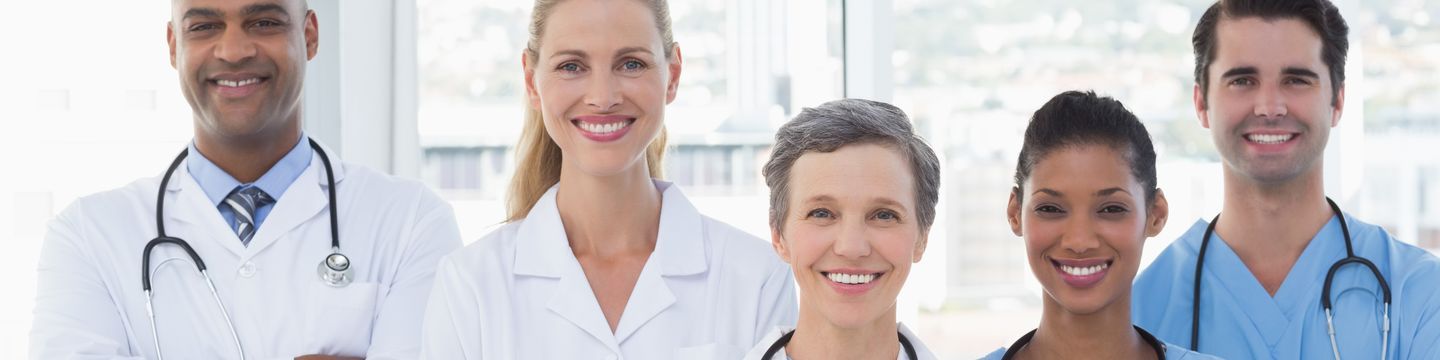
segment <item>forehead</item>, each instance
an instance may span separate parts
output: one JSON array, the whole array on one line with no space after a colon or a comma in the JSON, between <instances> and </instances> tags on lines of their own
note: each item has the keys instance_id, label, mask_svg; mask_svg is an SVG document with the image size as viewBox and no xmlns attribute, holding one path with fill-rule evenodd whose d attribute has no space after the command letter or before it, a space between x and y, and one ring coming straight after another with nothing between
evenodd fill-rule
<instances>
[{"instance_id":1,"label":"forehead","mask_svg":"<svg viewBox=\"0 0 1440 360\"><path fill-rule=\"evenodd\" d=\"M1255 67L1262 72L1275 71L1287 67L1309 68L1319 73L1324 73L1326 69L1321 56L1324 44L1318 33L1302 20L1293 18L1264 19L1260 17L1222 17L1216 26L1216 45L1212 68L1212 76L1217 76L1227 68L1244 66Z\"/></svg>"},{"instance_id":2,"label":"forehead","mask_svg":"<svg viewBox=\"0 0 1440 360\"><path fill-rule=\"evenodd\" d=\"M624 47L646 47L656 51L660 44L660 35L651 9L640 1L626 0L569 0L557 4L547 16L540 45L540 53L551 53L563 50L605 50Z\"/></svg>"},{"instance_id":3,"label":"forehead","mask_svg":"<svg viewBox=\"0 0 1440 360\"><path fill-rule=\"evenodd\" d=\"M1133 173L1124 153L1108 145L1077 145L1058 148L1040 158L1034 167L1028 180L1027 191L1033 192L1041 188L1046 188L1059 191L1063 193L1074 192L1082 194L1089 194L1099 190L1115 187L1126 189L1137 196L1140 185Z\"/></svg>"},{"instance_id":4,"label":"forehead","mask_svg":"<svg viewBox=\"0 0 1440 360\"><path fill-rule=\"evenodd\" d=\"M909 161L898 151L892 147L878 144L863 143L844 146L832 152L808 152L800 156L790 170L791 197L797 201L820 196L827 196L837 200L863 200L884 198L911 205L914 200L914 183Z\"/></svg>"},{"instance_id":5,"label":"forehead","mask_svg":"<svg viewBox=\"0 0 1440 360\"><path fill-rule=\"evenodd\" d=\"M226 16L234 16L243 14L249 9L259 9L277 6L282 8L292 16L303 13L306 8L305 0L172 0L172 21L181 21L186 14L195 11L203 10Z\"/></svg>"}]
</instances>

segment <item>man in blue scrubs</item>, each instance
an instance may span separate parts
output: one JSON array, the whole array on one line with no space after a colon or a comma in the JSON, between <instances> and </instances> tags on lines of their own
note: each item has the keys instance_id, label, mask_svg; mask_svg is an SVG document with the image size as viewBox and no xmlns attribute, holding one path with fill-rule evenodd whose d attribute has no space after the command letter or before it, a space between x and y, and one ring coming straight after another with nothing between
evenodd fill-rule
<instances>
[{"instance_id":1,"label":"man in blue scrubs","mask_svg":"<svg viewBox=\"0 0 1440 360\"><path fill-rule=\"evenodd\" d=\"M1330 129L1339 125L1344 105L1344 73L1348 28L1336 7L1327 0L1224 0L1210 7L1198 23L1193 39L1196 58L1194 103L1201 125L1209 129L1223 161L1224 203L1204 252L1200 281L1198 351L1233 359L1320 359L1338 356L1348 359L1376 359L1384 350L1387 359L1440 359L1440 259L1417 247L1395 240L1381 228L1345 215L1355 256L1366 258L1376 266L1392 292L1387 343L1381 343L1385 326L1381 285L1371 270L1360 264L1347 264L1335 273L1328 298L1333 303L1334 348L1321 302L1327 271L1348 254L1340 214L1328 204L1323 184L1322 160ZM1133 295L1133 320L1166 342L1197 348L1192 338L1197 265L1209 223L1200 220L1166 250L1137 278Z\"/></svg>"}]
</instances>

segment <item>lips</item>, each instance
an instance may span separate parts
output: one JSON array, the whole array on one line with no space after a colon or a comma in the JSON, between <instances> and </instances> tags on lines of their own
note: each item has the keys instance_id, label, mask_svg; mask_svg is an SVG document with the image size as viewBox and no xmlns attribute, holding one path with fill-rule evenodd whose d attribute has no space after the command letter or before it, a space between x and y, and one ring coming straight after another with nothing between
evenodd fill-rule
<instances>
[{"instance_id":1,"label":"lips","mask_svg":"<svg viewBox=\"0 0 1440 360\"><path fill-rule=\"evenodd\" d=\"M826 282L838 293L845 296L858 296L866 293L878 284L877 280L884 276L885 272L879 272L860 269L835 269L833 270L820 272L825 278L830 280Z\"/></svg>"},{"instance_id":2,"label":"lips","mask_svg":"<svg viewBox=\"0 0 1440 360\"><path fill-rule=\"evenodd\" d=\"M579 116L571 120L572 124L578 129L580 134L586 138L598 142L609 142L617 140L624 137L628 132L636 121L635 117L620 115L586 115L584 116Z\"/></svg>"},{"instance_id":3,"label":"lips","mask_svg":"<svg viewBox=\"0 0 1440 360\"><path fill-rule=\"evenodd\" d=\"M249 96L258 90L269 81L269 77L256 74L240 73L222 73L210 77L206 81L210 86L214 87L216 93L223 98L241 98Z\"/></svg>"},{"instance_id":4,"label":"lips","mask_svg":"<svg viewBox=\"0 0 1440 360\"><path fill-rule=\"evenodd\" d=\"M1065 283L1073 287L1080 288L1086 288L1093 287L1103 279L1108 272L1109 267L1113 263L1113 259L1061 259L1051 258L1052 265Z\"/></svg>"}]
</instances>

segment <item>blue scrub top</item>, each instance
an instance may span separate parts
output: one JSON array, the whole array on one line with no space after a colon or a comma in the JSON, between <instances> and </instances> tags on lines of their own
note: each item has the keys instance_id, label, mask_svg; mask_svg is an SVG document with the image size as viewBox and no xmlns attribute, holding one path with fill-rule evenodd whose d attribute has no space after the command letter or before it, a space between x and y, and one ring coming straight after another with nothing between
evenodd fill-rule
<instances>
[{"instance_id":1,"label":"blue scrub top","mask_svg":"<svg viewBox=\"0 0 1440 360\"><path fill-rule=\"evenodd\" d=\"M1330 266L1345 256L1344 241L1338 217L1333 217L1308 244L1274 296L1270 296L1235 253L1216 233L1209 243L1202 282L1200 351L1224 358L1243 359L1333 359L1324 313L1320 301L1323 281ZM1440 359L1440 259L1423 249L1397 241L1379 227L1346 215L1356 254L1373 262L1390 284L1392 294L1390 343L1387 357L1402 359ZM1190 347L1194 272L1199 246L1208 223L1200 219L1137 277L1132 296L1132 320L1165 342ZM1382 293L1370 270L1353 263L1336 272L1331 291L1336 337L1342 359L1375 359L1381 353Z\"/></svg>"}]
</instances>

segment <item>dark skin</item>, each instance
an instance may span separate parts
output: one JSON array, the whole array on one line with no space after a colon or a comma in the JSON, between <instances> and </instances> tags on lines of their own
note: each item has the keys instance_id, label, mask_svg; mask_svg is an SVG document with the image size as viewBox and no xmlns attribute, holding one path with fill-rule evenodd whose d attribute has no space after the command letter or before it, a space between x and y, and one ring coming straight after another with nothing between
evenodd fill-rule
<instances>
[{"instance_id":1,"label":"dark skin","mask_svg":"<svg viewBox=\"0 0 1440 360\"><path fill-rule=\"evenodd\" d=\"M241 183L253 183L295 146L300 137L302 84L306 63L317 54L319 38L317 15L301 0L173 0L172 19L167 25L167 40L171 65L178 70L182 92L193 109L196 148L208 159ZM314 354L295 357L300 360L362 359L354 357Z\"/></svg>"},{"instance_id":2,"label":"dark skin","mask_svg":"<svg viewBox=\"0 0 1440 360\"><path fill-rule=\"evenodd\" d=\"M318 23L314 12L306 9L302 0L174 0L172 4L172 20L166 28L172 66L179 72L182 92L193 109L196 147L203 155L241 183L253 182L266 172L299 141L301 121L301 94L306 62L315 56L319 46Z\"/></svg>"}]
</instances>

